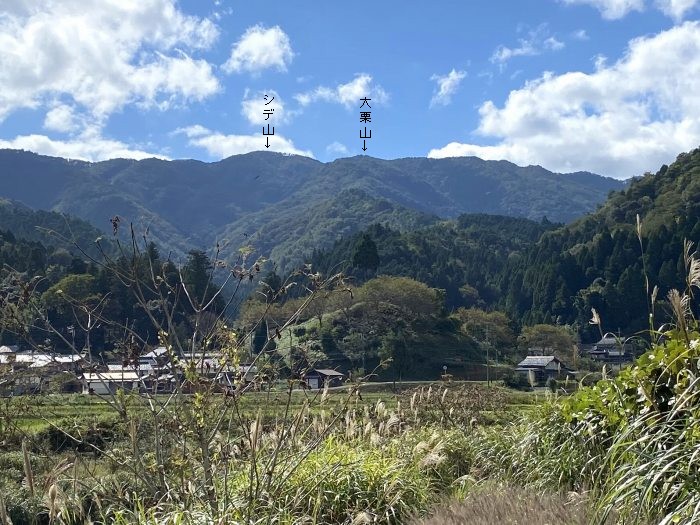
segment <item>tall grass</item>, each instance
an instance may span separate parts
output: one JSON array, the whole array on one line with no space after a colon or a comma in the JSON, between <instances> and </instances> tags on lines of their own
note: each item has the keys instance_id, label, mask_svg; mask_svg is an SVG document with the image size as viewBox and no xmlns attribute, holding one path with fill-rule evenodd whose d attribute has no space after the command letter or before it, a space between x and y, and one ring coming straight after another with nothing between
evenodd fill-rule
<instances>
[{"instance_id":1,"label":"tall grass","mask_svg":"<svg viewBox=\"0 0 700 525\"><path fill-rule=\"evenodd\" d=\"M588 493L590 500L596 502L594 521L604 523L614 516L619 523L700 524L700 333L690 305L693 287L700 287L700 266L687 243L685 253L688 288L685 293L671 291L667 298L675 317L675 324L664 333L652 332L656 342L634 365L624 370L615 379L605 379L588 388L583 388L570 397L546 406L515 423L503 428L482 430L473 436L473 472L483 479L493 478L536 489L571 490ZM599 324L601 319L594 313L594 323Z\"/></svg>"},{"instance_id":2,"label":"tall grass","mask_svg":"<svg viewBox=\"0 0 700 525\"><path fill-rule=\"evenodd\" d=\"M540 524L555 525L589 525L592 517L586 501L575 494L542 493L514 486L504 486L491 484L474 489L463 501L451 502L432 512L429 517L415 521L413 525L490 525L497 524L520 525Z\"/></svg>"}]
</instances>

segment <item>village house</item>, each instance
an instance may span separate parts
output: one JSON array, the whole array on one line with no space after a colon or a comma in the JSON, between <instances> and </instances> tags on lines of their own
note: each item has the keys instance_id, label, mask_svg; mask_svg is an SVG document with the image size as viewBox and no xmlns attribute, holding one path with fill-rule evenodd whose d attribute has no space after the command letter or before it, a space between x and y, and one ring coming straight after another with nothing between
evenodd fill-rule
<instances>
[{"instance_id":1,"label":"village house","mask_svg":"<svg viewBox=\"0 0 700 525\"><path fill-rule=\"evenodd\" d=\"M248 364L241 364L239 367L239 371L238 378L245 383L253 382L258 374L258 370L257 366Z\"/></svg>"},{"instance_id":2,"label":"village house","mask_svg":"<svg viewBox=\"0 0 700 525\"><path fill-rule=\"evenodd\" d=\"M571 371L559 359L552 355L544 356L537 356L529 355L517 365L515 371L519 373L526 374L528 378L536 383L545 383L549 378L557 379L561 377L566 377Z\"/></svg>"},{"instance_id":3,"label":"village house","mask_svg":"<svg viewBox=\"0 0 700 525\"><path fill-rule=\"evenodd\" d=\"M606 333L600 340L593 345L588 351L589 356L594 359L609 362L619 363L632 360L634 352L633 345L628 342L624 339L611 333Z\"/></svg>"},{"instance_id":4,"label":"village house","mask_svg":"<svg viewBox=\"0 0 700 525\"><path fill-rule=\"evenodd\" d=\"M344 376L342 373L329 369L312 369L304 375L303 379L309 389L320 389L325 387L326 385L331 386L335 386L340 384L340 382Z\"/></svg>"},{"instance_id":5,"label":"village house","mask_svg":"<svg viewBox=\"0 0 700 525\"><path fill-rule=\"evenodd\" d=\"M168 370L149 364L125 365L109 363L107 365L109 373L119 377L119 374L128 373L124 376L128 378L133 374L137 374L139 381L139 392L160 393L168 393L173 391L176 382L174 376ZM90 393L85 390L84 393Z\"/></svg>"},{"instance_id":6,"label":"village house","mask_svg":"<svg viewBox=\"0 0 700 525\"><path fill-rule=\"evenodd\" d=\"M2 346L0 350L0 368L2 372L0 380L0 392L5 395L37 394L51 390L59 392L72 392L79 391L78 376L82 371L84 360L80 355L69 355L38 352L19 352L17 347Z\"/></svg>"},{"instance_id":7,"label":"village house","mask_svg":"<svg viewBox=\"0 0 700 525\"><path fill-rule=\"evenodd\" d=\"M135 390L139 392L142 382L140 376L136 371L126 370L86 373L82 375L83 391L84 394L92 394L103 395L116 393L119 388L126 392Z\"/></svg>"},{"instance_id":8,"label":"village house","mask_svg":"<svg viewBox=\"0 0 700 525\"><path fill-rule=\"evenodd\" d=\"M167 348L163 347L158 347L138 358L139 367L157 367L165 365L168 359L168 352Z\"/></svg>"},{"instance_id":9,"label":"village house","mask_svg":"<svg viewBox=\"0 0 700 525\"><path fill-rule=\"evenodd\" d=\"M82 392L86 394L103 394L113 393L120 389L145 393L170 393L185 381L184 368L191 362L200 376L224 389L233 387L237 382L250 383L259 380L257 366L249 364L234 365L225 362L217 352L196 355L194 359L181 357L176 364L170 362L168 351L165 347L157 347L144 354L135 363L109 363L100 365L89 362L81 355L70 355L40 352L20 352L17 347L0 346L0 395L37 394L47 392Z\"/></svg>"},{"instance_id":10,"label":"village house","mask_svg":"<svg viewBox=\"0 0 700 525\"><path fill-rule=\"evenodd\" d=\"M217 352L211 352L207 354L195 354L192 358L188 357L179 360L183 366L188 366L189 362L194 363L195 371L201 376L218 382L227 386L232 386L237 380L246 383L254 382L258 373L257 366L249 364L241 364L237 366L232 363L224 356Z\"/></svg>"}]
</instances>

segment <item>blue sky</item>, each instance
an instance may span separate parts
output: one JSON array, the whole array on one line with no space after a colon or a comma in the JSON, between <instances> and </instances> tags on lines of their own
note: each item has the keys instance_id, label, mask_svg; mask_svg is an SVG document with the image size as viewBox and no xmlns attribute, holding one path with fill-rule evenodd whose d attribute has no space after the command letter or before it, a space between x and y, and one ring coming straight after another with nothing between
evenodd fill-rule
<instances>
[{"instance_id":1,"label":"blue sky","mask_svg":"<svg viewBox=\"0 0 700 525\"><path fill-rule=\"evenodd\" d=\"M556 171L587 170L622 178L653 170L700 143L700 32L698 0L518 0L406 2L390 0L375 3L201 0L65 1L8 0L0 12L0 146L95 161L115 157L195 158L208 161L263 148L263 94L275 95L271 150L308 155L323 161L363 153L359 117L360 97L372 97L372 135L366 154L383 158L474 155L484 158L510 160L521 165L538 164Z\"/></svg>"}]
</instances>

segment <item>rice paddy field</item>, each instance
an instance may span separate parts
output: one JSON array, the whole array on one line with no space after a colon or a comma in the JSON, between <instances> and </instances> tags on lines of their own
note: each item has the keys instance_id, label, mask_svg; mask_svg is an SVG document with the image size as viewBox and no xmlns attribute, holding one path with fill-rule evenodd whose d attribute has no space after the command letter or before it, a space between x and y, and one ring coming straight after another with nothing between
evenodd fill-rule
<instances>
[{"instance_id":1,"label":"rice paddy field","mask_svg":"<svg viewBox=\"0 0 700 525\"><path fill-rule=\"evenodd\" d=\"M3 429L13 426L27 433L37 432L61 421L73 418L87 418L100 419L117 413L110 397L80 394L51 394L0 398L0 414L3 422ZM320 410L319 399L323 391L296 390L289 396L281 383L269 392L250 392L240 399L239 404L240 410L250 416L255 416L259 410L264 417L273 419L282 416L285 410L295 411L308 403L313 412ZM360 395L355 402L363 405L372 406L381 401L389 408L394 409L398 401L406 398L406 392L412 393L415 388L458 388L463 385L484 386L486 382L456 382L448 384L437 382L414 381L401 383L396 390L392 383L365 384L360 387ZM512 411L526 410L550 397L546 391L526 392L507 389L499 386L494 388L505 396L506 407ZM127 405L135 412L148 411L147 400L138 396L128 396ZM344 398L343 393L348 391L346 387L332 389L335 399L339 404ZM168 403L169 395L159 395L152 398L159 402ZM180 398L180 402L188 403L188 397Z\"/></svg>"}]
</instances>

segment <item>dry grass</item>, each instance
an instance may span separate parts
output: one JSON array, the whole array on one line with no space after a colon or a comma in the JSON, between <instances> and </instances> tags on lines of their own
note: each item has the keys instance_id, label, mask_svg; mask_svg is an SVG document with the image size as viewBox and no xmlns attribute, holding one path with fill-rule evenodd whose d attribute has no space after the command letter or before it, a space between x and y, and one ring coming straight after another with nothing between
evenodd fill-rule
<instances>
[{"instance_id":1,"label":"dry grass","mask_svg":"<svg viewBox=\"0 0 700 525\"><path fill-rule=\"evenodd\" d=\"M566 495L551 493L539 494L533 491L509 486L510 487L489 487L471 493L465 501L447 504L434 510L428 518L414 521L412 525L530 525L534 524L551 525L586 525L592 522L592 516L582 497L578 494Z\"/></svg>"}]
</instances>

